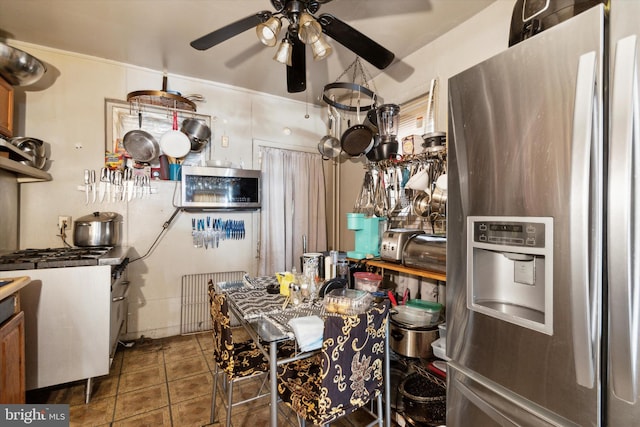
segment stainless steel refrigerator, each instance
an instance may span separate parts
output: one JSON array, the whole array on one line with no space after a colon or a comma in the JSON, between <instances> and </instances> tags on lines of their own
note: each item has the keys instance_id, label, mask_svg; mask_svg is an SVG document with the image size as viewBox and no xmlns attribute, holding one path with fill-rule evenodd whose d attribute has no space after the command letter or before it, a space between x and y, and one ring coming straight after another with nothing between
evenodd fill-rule
<instances>
[{"instance_id":1,"label":"stainless steel refrigerator","mask_svg":"<svg viewBox=\"0 0 640 427\"><path fill-rule=\"evenodd\" d=\"M449 116L447 246L447 355L449 359L447 403L447 426L640 426L638 355L640 288L640 120L638 114L640 7L639 0L613 0L606 6L598 5L544 31L449 79Z\"/></svg>"}]
</instances>

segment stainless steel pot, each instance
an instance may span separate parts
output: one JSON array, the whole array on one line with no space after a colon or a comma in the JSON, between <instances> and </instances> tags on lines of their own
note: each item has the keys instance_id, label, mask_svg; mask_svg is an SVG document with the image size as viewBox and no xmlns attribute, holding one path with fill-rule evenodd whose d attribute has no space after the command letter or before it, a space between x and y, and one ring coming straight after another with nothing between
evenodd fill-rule
<instances>
[{"instance_id":1,"label":"stainless steel pot","mask_svg":"<svg viewBox=\"0 0 640 427\"><path fill-rule=\"evenodd\" d=\"M389 340L390 346L393 351L403 356L413 358L428 358L433 356L433 351L430 344L438 338L439 334L437 324L424 327L413 327L394 320L393 314L391 314L389 332L390 339Z\"/></svg>"},{"instance_id":2,"label":"stainless steel pot","mask_svg":"<svg viewBox=\"0 0 640 427\"><path fill-rule=\"evenodd\" d=\"M122 215L112 212L96 212L82 217L74 221L73 240L75 246L118 246L121 240L123 219Z\"/></svg>"},{"instance_id":3,"label":"stainless steel pot","mask_svg":"<svg viewBox=\"0 0 640 427\"><path fill-rule=\"evenodd\" d=\"M188 136L191 144L191 151L200 152L208 143L211 137L211 129L205 123L198 119L194 118L188 118L182 121L180 130Z\"/></svg>"}]
</instances>

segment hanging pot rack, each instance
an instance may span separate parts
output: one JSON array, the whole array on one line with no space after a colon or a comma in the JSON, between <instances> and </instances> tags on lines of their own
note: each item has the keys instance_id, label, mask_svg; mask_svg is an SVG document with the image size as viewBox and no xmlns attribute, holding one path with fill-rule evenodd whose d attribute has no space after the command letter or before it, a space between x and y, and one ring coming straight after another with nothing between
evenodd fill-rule
<instances>
[{"instance_id":1,"label":"hanging pot rack","mask_svg":"<svg viewBox=\"0 0 640 427\"><path fill-rule=\"evenodd\" d=\"M177 92L167 90L167 76L164 74L163 79L162 90L145 90L130 92L127 96L127 102L139 104L143 104L164 107L170 109L177 109L195 112L196 110L196 106L194 102Z\"/></svg>"},{"instance_id":2,"label":"hanging pot rack","mask_svg":"<svg viewBox=\"0 0 640 427\"><path fill-rule=\"evenodd\" d=\"M372 83L374 91L368 86L371 79L364 67L359 57L357 57L342 73L335 81L324 86L322 98L324 102L338 109L351 112L365 112L376 107L377 99L375 84ZM351 82L340 81L341 78L351 72Z\"/></svg>"}]
</instances>

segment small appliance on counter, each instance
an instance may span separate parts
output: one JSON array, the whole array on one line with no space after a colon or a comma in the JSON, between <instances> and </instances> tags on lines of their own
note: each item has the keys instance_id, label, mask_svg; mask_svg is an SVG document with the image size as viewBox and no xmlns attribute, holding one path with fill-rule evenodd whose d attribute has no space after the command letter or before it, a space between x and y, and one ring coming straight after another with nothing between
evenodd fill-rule
<instances>
[{"instance_id":1,"label":"small appliance on counter","mask_svg":"<svg viewBox=\"0 0 640 427\"><path fill-rule=\"evenodd\" d=\"M427 270L440 273L446 273L446 237L423 234L417 234L410 237L403 248L402 260L404 266Z\"/></svg>"},{"instance_id":2,"label":"small appliance on counter","mask_svg":"<svg viewBox=\"0 0 640 427\"><path fill-rule=\"evenodd\" d=\"M347 252L347 257L355 259L363 259L369 256L376 257L380 255L380 235L382 219L374 216L368 217L362 213L347 213L347 229L355 231L355 250Z\"/></svg>"},{"instance_id":3,"label":"small appliance on counter","mask_svg":"<svg viewBox=\"0 0 640 427\"><path fill-rule=\"evenodd\" d=\"M399 228L397 229L390 229L384 232L381 243L380 256L382 260L401 263L402 259L404 246L409 239L414 236L420 234L424 234L424 230Z\"/></svg>"}]
</instances>

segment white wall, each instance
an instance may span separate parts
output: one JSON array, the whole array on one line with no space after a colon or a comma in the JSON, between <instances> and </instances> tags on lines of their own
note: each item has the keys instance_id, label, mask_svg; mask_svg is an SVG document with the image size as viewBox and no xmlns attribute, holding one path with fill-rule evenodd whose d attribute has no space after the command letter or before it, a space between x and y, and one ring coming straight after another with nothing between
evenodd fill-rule
<instances>
[{"instance_id":1,"label":"white wall","mask_svg":"<svg viewBox=\"0 0 640 427\"><path fill-rule=\"evenodd\" d=\"M83 169L99 170L103 165L105 145L105 98L125 100L127 93L137 90L160 90L162 86L162 72L13 41L11 44L33 55L49 66L44 80L56 78L52 85L43 90L22 92L16 97L17 135L37 137L51 144L52 150L51 182L22 184L20 205L20 248L62 247L56 228L58 215L71 215L74 219L96 211L116 211L124 215L124 245L133 246L133 256L144 254L162 230L163 225L175 210L172 201L176 183L169 181L152 181L152 187L158 191L147 200L134 200L129 203L85 205L84 193L77 188L83 184ZM256 266L258 213L225 213L191 214L181 211L167 230L156 249L148 258L131 264L129 271L132 284L127 338L137 338L141 335L154 338L180 334L181 276L188 274L242 270L255 274ZM316 147L319 140L326 132L325 109L309 106L310 119L304 119L307 109L305 104L263 94L249 92L211 82L169 75L168 88L186 94L202 94L207 103L198 103L198 113L217 117L213 125L214 157L238 163L243 162L246 168L260 168L253 164L252 139ZM248 227L246 240L225 241L218 249L197 249L193 247L191 237L191 218L207 216L244 220ZM229 137L229 148L221 148L220 138L223 133ZM285 135L283 127L291 128L291 135ZM72 244L71 232L66 240Z\"/></svg>"},{"instance_id":2,"label":"white wall","mask_svg":"<svg viewBox=\"0 0 640 427\"><path fill-rule=\"evenodd\" d=\"M125 218L125 244L132 246L134 254L141 255L145 253L173 212L172 199L175 183L160 181L152 183L157 192L147 200L135 200L127 205L84 205L84 194L76 188L83 183L83 170L102 168L105 143L104 98L125 99L127 93L135 90L158 89L162 87L162 71L142 69L128 65L13 41L14 46L26 51L48 64L49 69L44 80L56 78L52 85L42 90L16 93L16 135L40 138L51 144L53 164L49 171L54 178L51 182L22 184L20 206L20 248L59 247L62 243L56 235L57 216L61 215L82 216L97 210L121 212ZM187 274L240 270L256 270L257 214L245 213L220 214L226 218L243 219L250 224L246 240L229 242L215 250L194 249L191 243L191 213L178 214L153 253L144 260L133 263L130 268L131 291L128 338L171 336L179 333L181 277ZM309 106L310 119L305 119L306 105L281 98L249 92L211 82L169 75L169 88L185 94L201 93L208 101L198 105L198 113L215 116L213 141L217 157L252 167L252 139L314 146L326 132L325 109ZM376 80L376 86L386 102L400 103L427 91L431 78L439 77L440 93L437 129L446 130L446 82L449 77L506 48L509 22L514 0L498 0L481 13L389 69ZM353 232L345 229L346 213L351 210L361 185L364 170L360 159L345 161L342 165L340 204L341 250L353 250ZM224 131L230 138L230 148L220 147L220 137ZM392 79L411 67L413 71L406 79ZM282 131L285 126L293 131L287 136Z\"/></svg>"},{"instance_id":3,"label":"white wall","mask_svg":"<svg viewBox=\"0 0 640 427\"><path fill-rule=\"evenodd\" d=\"M439 89L436 130L447 132L447 82L450 77L508 48L509 29L514 0L498 0L470 19L398 63L392 65L375 79L375 84L385 103L400 104L428 92L431 79L438 78ZM346 161L342 166L340 179L343 184L340 193L341 216L346 219L346 213L350 212L363 182L364 172L362 165L362 159ZM354 246L354 232L346 229L346 221L342 221L340 247L344 250L352 250Z\"/></svg>"}]
</instances>

